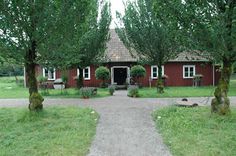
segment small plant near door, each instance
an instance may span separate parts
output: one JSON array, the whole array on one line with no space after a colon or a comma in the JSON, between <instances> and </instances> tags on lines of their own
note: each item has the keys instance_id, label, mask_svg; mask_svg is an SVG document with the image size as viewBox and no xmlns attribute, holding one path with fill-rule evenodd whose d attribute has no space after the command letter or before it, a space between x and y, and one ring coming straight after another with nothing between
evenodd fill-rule
<instances>
[{"instance_id":1,"label":"small plant near door","mask_svg":"<svg viewBox=\"0 0 236 156\"><path fill-rule=\"evenodd\" d=\"M91 87L82 87L80 90L81 97L85 99L89 99L93 94L93 90L95 90Z\"/></svg>"},{"instance_id":2,"label":"small plant near door","mask_svg":"<svg viewBox=\"0 0 236 156\"><path fill-rule=\"evenodd\" d=\"M135 97L133 98L138 97L139 97L139 87L135 85L131 85L133 86L129 86L128 91L128 95L127 96L131 97Z\"/></svg>"},{"instance_id":3,"label":"small plant near door","mask_svg":"<svg viewBox=\"0 0 236 156\"><path fill-rule=\"evenodd\" d=\"M95 73L96 79L101 80L102 80L101 86L102 88L106 88L107 87L106 80L109 80L110 78L110 72L108 68L103 66L100 66L100 67L96 69Z\"/></svg>"},{"instance_id":4,"label":"small plant near door","mask_svg":"<svg viewBox=\"0 0 236 156\"><path fill-rule=\"evenodd\" d=\"M113 85L111 85L108 87L110 95L113 95L115 91L116 87Z\"/></svg>"},{"instance_id":5,"label":"small plant near door","mask_svg":"<svg viewBox=\"0 0 236 156\"><path fill-rule=\"evenodd\" d=\"M135 84L139 85L137 86L142 86L142 84L140 82L140 78L145 77L146 73L146 71L144 67L140 65L136 65L132 67L130 72L131 76L133 79Z\"/></svg>"}]
</instances>

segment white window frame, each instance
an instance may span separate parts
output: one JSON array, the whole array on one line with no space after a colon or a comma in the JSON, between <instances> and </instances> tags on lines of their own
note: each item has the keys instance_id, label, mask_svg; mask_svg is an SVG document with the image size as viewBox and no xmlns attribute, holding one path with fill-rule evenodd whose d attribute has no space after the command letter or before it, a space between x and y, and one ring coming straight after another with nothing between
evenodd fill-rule
<instances>
[{"instance_id":1,"label":"white window frame","mask_svg":"<svg viewBox=\"0 0 236 156\"><path fill-rule=\"evenodd\" d=\"M48 77L47 76L48 80L56 80L56 70L57 69L53 68L54 71L53 76L55 78L52 79ZM43 77L46 77L45 69L46 69L48 68L43 68ZM48 71L49 71L49 70L48 69Z\"/></svg>"},{"instance_id":2,"label":"white window frame","mask_svg":"<svg viewBox=\"0 0 236 156\"><path fill-rule=\"evenodd\" d=\"M152 65L151 68L151 79L157 79L158 77L158 66L156 65ZM157 68L157 76L155 77L153 77L153 69L156 68ZM164 66L162 64L162 77L164 74Z\"/></svg>"},{"instance_id":3,"label":"white window frame","mask_svg":"<svg viewBox=\"0 0 236 156\"><path fill-rule=\"evenodd\" d=\"M183 65L183 78L185 79L189 79L193 78L193 77L196 73L196 66L194 65ZM186 78L185 73L185 68L188 68L188 75ZM190 76L190 68L193 68L193 76Z\"/></svg>"},{"instance_id":4,"label":"white window frame","mask_svg":"<svg viewBox=\"0 0 236 156\"><path fill-rule=\"evenodd\" d=\"M84 80L90 80L91 78L91 73L90 69L91 69L89 65L88 67L84 68L83 71L83 76ZM85 76L85 69L88 69L88 77L86 79ZM79 76L80 72L79 74L79 69L77 69L77 76Z\"/></svg>"}]
</instances>

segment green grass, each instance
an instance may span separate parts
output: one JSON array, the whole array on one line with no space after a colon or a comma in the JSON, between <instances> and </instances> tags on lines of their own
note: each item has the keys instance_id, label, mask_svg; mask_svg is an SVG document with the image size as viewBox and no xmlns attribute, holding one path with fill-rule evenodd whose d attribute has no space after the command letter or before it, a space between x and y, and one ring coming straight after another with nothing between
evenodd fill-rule
<instances>
[{"instance_id":1,"label":"green grass","mask_svg":"<svg viewBox=\"0 0 236 156\"><path fill-rule=\"evenodd\" d=\"M158 131L160 132L164 140L164 143L169 147L171 151L174 156L231 156L236 155L236 135L235 131L236 127L236 108L232 109L231 115L225 116L220 116L210 113L210 108L206 107L188 108L172 107L168 107L163 109L155 111L153 114L154 119L156 123Z\"/></svg>"},{"instance_id":2,"label":"green grass","mask_svg":"<svg viewBox=\"0 0 236 156\"><path fill-rule=\"evenodd\" d=\"M163 94L157 94L157 92L156 88L145 88L139 89L139 97L146 98L166 97L204 97L213 96L214 94L215 87L211 86L206 86L202 87L166 87L165 89L165 93ZM229 96L236 96L236 78L233 78L231 81L230 85Z\"/></svg>"},{"instance_id":3,"label":"green grass","mask_svg":"<svg viewBox=\"0 0 236 156\"><path fill-rule=\"evenodd\" d=\"M28 89L23 87L23 83L17 84L15 82L15 78L13 77L0 77L0 98L28 98L29 94L28 93ZM47 95L43 95L44 97L51 98L49 97L56 98L81 98L81 95L80 95L78 90L73 88L69 88L71 89L66 89L65 91L61 92L61 90L59 90L49 89L49 94ZM107 89L98 88L98 91L96 96L92 97L93 98L101 97L105 97L110 95ZM19 77L19 79L21 82L23 81L23 77ZM39 92L43 93L42 91Z\"/></svg>"},{"instance_id":4,"label":"green grass","mask_svg":"<svg viewBox=\"0 0 236 156\"><path fill-rule=\"evenodd\" d=\"M92 110L88 108L84 109L77 107L48 107L42 112L34 113L30 112L26 109L18 108L0 108L0 155L15 156L39 156L44 155L57 156L59 155L82 156L86 155L91 144L94 135L95 135L97 119L98 119L98 114Z\"/></svg>"}]
</instances>

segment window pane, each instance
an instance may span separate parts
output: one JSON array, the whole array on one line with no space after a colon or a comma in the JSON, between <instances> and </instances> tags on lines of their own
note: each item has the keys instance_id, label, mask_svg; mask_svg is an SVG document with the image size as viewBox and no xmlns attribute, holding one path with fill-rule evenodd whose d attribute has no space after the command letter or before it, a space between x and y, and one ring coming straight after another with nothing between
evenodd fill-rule
<instances>
[{"instance_id":1,"label":"window pane","mask_svg":"<svg viewBox=\"0 0 236 156\"><path fill-rule=\"evenodd\" d=\"M152 67L152 77L155 78L157 77L157 67Z\"/></svg>"},{"instance_id":2,"label":"window pane","mask_svg":"<svg viewBox=\"0 0 236 156\"><path fill-rule=\"evenodd\" d=\"M48 77L48 70L46 68L44 69L45 77Z\"/></svg>"},{"instance_id":3,"label":"window pane","mask_svg":"<svg viewBox=\"0 0 236 156\"><path fill-rule=\"evenodd\" d=\"M153 78L156 78L157 77L157 73L153 73Z\"/></svg>"},{"instance_id":4,"label":"window pane","mask_svg":"<svg viewBox=\"0 0 236 156\"><path fill-rule=\"evenodd\" d=\"M157 68L155 67L153 67L153 73L156 72L157 72Z\"/></svg>"},{"instance_id":5,"label":"window pane","mask_svg":"<svg viewBox=\"0 0 236 156\"><path fill-rule=\"evenodd\" d=\"M193 77L194 75L194 68L192 67L190 67L190 77Z\"/></svg>"},{"instance_id":6,"label":"window pane","mask_svg":"<svg viewBox=\"0 0 236 156\"><path fill-rule=\"evenodd\" d=\"M193 77L193 72L190 72L190 77Z\"/></svg>"},{"instance_id":7,"label":"window pane","mask_svg":"<svg viewBox=\"0 0 236 156\"><path fill-rule=\"evenodd\" d=\"M84 74L88 74L88 68L85 68L84 72L86 73Z\"/></svg>"},{"instance_id":8,"label":"window pane","mask_svg":"<svg viewBox=\"0 0 236 156\"><path fill-rule=\"evenodd\" d=\"M185 72L185 77L189 77L188 72Z\"/></svg>"},{"instance_id":9,"label":"window pane","mask_svg":"<svg viewBox=\"0 0 236 156\"><path fill-rule=\"evenodd\" d=\"M188 77L188 67L185 67L184 69L184 73L185 77Z\"/></svg>"},{"instance_id":10,"label":"window pane","mask_svg":"<svg viewBox=\"0 0 236 156\"><path fill-rule=\"evenodd\" d=\"M193 69L193 67L189 67L191 73L192 72L193 72L194 67Z\"/></svg>"}]
</instances>

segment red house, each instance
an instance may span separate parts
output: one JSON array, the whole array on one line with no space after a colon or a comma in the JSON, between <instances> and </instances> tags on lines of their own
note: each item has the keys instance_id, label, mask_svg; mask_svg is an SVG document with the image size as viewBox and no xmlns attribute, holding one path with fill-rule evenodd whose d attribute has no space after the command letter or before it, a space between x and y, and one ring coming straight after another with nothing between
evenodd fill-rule
<instances>
[{"instance_id":1,"label":"red house","mask_svg":"<svg viewBox=\"0 0 236 156\"><path fill-rule=\"evenodd\" d=\"M218 82L219 76L218 67L208 60L197 55L187 53L183 52L178 55L175 59L169 61L162 67L163 74L167 75L168 77L165 82L166 86L193 86L193 77L198 74L203 76L201 80L201 85L206 86L210 85L214 85ZM137 59L130 54L127 48L123 44L114 30L110 30L111 39L107 44L106 57L108 58L106 62L104 62L104 66L106 66L110 69L111 75L110 84L123 85L130 82L130 70L132 66L137 64ZM146 72L146 76L140 80L143 86L155 86L157 78L158 70L157 65L144 65ZM90 86L97 87L101 82L95 78L95 71L98 66L92 65L86 68L85 68L83 73L84 79L84 86ZM38 65L37 69L37 75L42 75L49 78L47 80L52 82L57 79L61 78L62 72L58 70L53 69L49 70ZM69 74L68 87L76 87L76 81L74 78L79 74L77 69L69 69L68 72Z\"/></svg>"}]
</instances>

